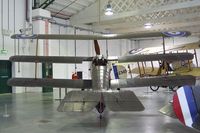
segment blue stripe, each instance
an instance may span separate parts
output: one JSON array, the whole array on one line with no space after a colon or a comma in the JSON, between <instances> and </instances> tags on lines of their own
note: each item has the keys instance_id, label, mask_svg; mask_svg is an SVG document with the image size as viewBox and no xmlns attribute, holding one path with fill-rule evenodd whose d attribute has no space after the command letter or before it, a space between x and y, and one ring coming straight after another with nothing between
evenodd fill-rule
<instances>
[{"instance_id":1,"label":"blue stripe","mask_svg":"<svg viewBox=\"0 0 200 133\"><path fill-rule=\"evenodd\" d=\"M187 36L187 32L179 31L177 32L162 32L163 34L169 37L182 37Z\"/></svg>"},{"instance_id":2,"label":"blue stripe","mask_svg":"<svg viewBox=\"0 0 200 133\"><path fill-rule=\"evenodd\" d=\"M195 120L198 114L197 109L195 102L194 96L193 95L192 88L189 86L183 86L184 88L184 90L186 97L190 112L193 122L195 122Z\"/></svg>"},{"instance_id":3,"label":"blue stripe","mask_svg":"<svg viewBox=\"0 0 200 133\"><path fill-rule=\"evenodd\" d=\"M117 70L117 66L115 65L113 65L113 68L115 79L119 79L118 71Z\"/></svg>"}]
</instances>

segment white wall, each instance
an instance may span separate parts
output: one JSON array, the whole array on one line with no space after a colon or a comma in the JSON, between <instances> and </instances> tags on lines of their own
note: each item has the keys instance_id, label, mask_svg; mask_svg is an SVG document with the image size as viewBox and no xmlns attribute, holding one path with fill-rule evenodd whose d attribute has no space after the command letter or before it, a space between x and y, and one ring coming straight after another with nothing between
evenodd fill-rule
<instances>
[{"instance_id":1,"label":"white wall","mask_svg":"<svg viewBox=\"0 0 200 133\"><path fill-rule=\"evenodd\" d=\"M27 52L24 48L24 43L27 43L24 41L20 40L19 42L16 40L11 39L10 36L4 36L2 30L2 29L11 31L11 35L17 33L15 34L19 33L19 29L21 29L25 27L25 0L1 0L0 3L0 31L0 50L4 49L3 48L3 37L4 39L4 47L8 52L8 53L4 55L0 54L0 60L8 60L10 56L20 53L22 54L23 53ZM21 64L15 63L17 64L13 64L13 68L12 73L13 76L21 76L22 74L21 68ZM16 91L14 86L13 92L17 92L17 89ZM19 91L21 91L21 88L19 88ZM21 45L18 45L19 43ZM8 3L9 1L9 5ZM1 11L3 10L3 12ZM3 16L3 20L2 18ZM3 9L2 8L3 6Z\"/></svg>"},{"instance_id":2,"label":"white wall","mask_svg":"<svg viewBox=\"0 0 200 133\"><path fill-rule=\"evenodd\" d=\"M3 45L3 41L2 28L6 30L10 30L12 33L10 34L19 33L19 29L22 29L25 25L25 0L15 0L9 0L9 6L8 4L8 0L1 0L0 3L0 13L1 14L2 14L2 3L3 5L3 24L2 21L1 16L2 15L0 15L0 20L1 18L0 25L1 30L0 35L0 50L2 49ZM14 40L9 37L11 36L5 36L4 38L5 49L9 51L8 52L7 55L0 55L0 59L3 60L8 60L9 56L13 55L13 54L18 52L16 48L16 51L14 51ZM16 15L15 20L14 19L14 14ZM15 7L15 11L14 9L14 5ZM15 6L14 3L14 1L15 1ZM20 50L22 50L21 47ZM8 19L9 16L9 21ZM7 13L9 12L9 14ZM9 11L8 10L9 8Z\"/></svg>"}]
</instances>

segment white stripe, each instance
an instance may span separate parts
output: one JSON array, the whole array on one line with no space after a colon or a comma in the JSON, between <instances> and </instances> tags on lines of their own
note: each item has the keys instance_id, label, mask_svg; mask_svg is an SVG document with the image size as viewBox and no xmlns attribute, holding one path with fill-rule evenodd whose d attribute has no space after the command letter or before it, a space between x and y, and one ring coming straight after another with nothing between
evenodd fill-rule
<instances>
[{"instance_id":1,"label":"white stripe","mask_svg":"<svg viewBox=\"0 0 200 133\"><path fill-rule=\"evenodd\" d=\"M182 86L181 88L177 90L177 93L178 97L182 112L186 126L191 127L192 127L193 122L192 119L189 108L186 97L184 90L184 89Z\"/></svg>"}]
</instances>

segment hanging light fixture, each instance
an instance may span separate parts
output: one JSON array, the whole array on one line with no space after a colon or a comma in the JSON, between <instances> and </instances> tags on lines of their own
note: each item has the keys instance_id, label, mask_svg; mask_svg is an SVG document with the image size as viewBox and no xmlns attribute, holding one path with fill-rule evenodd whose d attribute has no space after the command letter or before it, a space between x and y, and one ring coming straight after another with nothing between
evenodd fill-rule
<instances>
[{"instance_id":1,"label":"hanging light fixture","mask_svg":"<svg viewBox=\"0 0 200 133\"><path fill-rule=\"evenodd\" d=\"M108 1L108 4L106 6L105 13L104 14L108 16L113 15L113 13L112 8L110 3L112 2Z\"/></svg>"},{"instance_id":2,"label":"hanging light fixture","mask_svg":"<svg viewBox=\"0 0 200 133\"><path fill-rule=\"evenodd\" d=\"M145 25L144 23L144 28L147 29L148 29L152 28L153 24L151 23L146 23Z\"/></svg>"}]
</instances>

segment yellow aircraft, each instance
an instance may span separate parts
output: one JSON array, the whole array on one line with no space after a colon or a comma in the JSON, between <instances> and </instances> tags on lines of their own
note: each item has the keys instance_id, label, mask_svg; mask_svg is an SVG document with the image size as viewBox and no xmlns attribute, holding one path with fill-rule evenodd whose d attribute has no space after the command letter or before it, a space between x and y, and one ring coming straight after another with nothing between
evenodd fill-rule
<instances>
[{"instance_id":1,"label":"yellow aircraft","mask_svg":"<svg viewBox=\"0 0 200 133\"><path fill-rule=\"evenodd\" d=\"M161 54L159 53L181 53L179 52L191 53L191 51L194 56L195 66L192 60L186 60L174 61L170 61L162 62L158 60L157 62L153 61L147 62L137 62L137 67L136 67L132 69L129 68L130 71L129 72L133 74L139 74L140 77L158 76L165 75L191 75L197 77L199 77L200 75L200 68L199 68L196 50L200 48L200 41L197 42L180 45L168 47L165 47L165 51L163 52L163 47L154 47L139 49L134 49L128 52L128 54L133 55L146 55L154 53ZM151 85L150 87L153 91L157 91L159 87L153 88Z\"/></svg>"}]
</instances>

